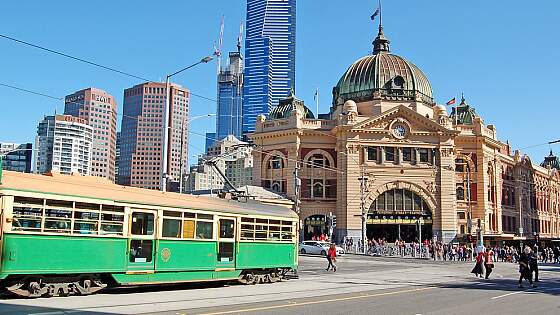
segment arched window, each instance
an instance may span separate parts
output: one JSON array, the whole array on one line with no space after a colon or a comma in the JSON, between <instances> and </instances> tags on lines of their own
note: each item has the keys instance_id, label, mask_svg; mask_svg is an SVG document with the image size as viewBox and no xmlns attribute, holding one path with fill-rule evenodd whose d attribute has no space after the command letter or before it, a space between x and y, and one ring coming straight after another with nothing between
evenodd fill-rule
<instances>
[{"instance_id":1,"label":"arched window","mask_svg":"<svg viewBox=\"0 0 560 315\"><path fill-rule=\"evenodd\" d=\"M310 157L309 158L307 162L309 167L330 167L330 163L326 156L318 153L319 154L314 154Z\"/></svg>"},{"instance_id":2,"label":"arched window","mask_svg":"<svg viewBox=\"0 0 560 315\"><path fill-rule=\"evenodd\" d=\"M397 213L414 214L431 215L431 210L428 205L421 196L407 189L393 189L380 194L371 206L369 212L384 214L399 214Z\"/></svg>"},{"instance_id":3,"label":"arched window","mask_svg":"<svg viewBox=\"0 0 560 315\"><path fill-rule=\"evenodd\" d=\"M284 162L281 156L277 155L275 155L269 159L268 165L268 169L283 169L284 167Z\"/></svg>"},{"instance_id":4,"label":"arched window","mask_svg":"<svg viewBox=\"0 0 560 315\"><path fill-rule=\"evenodd\" d=\"M273 181L275 182L272 182L271 186L271 190L278 193L282 192L282 190L281 183L277 181Z\"/></svg>"},{"instance_id":5,"label":"arched window","mask_svg":"<svg viewBox=\"0 0 560 315\"><path fill-rule=\"evenodd\" d=\"M315 180L313 184L313 189L312 194L313 192L313 197L323 198L324 196L324 185L323 181L319 180Z\"/></svg>"}]
</instances>

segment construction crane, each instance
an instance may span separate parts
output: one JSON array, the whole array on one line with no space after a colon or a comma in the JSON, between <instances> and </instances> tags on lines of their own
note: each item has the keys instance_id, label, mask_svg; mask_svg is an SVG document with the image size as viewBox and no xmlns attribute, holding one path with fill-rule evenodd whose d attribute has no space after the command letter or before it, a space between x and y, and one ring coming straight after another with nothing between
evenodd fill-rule
<instances>
[{"instance_id":1,"label":"construction crane","mask_svg":"<svg viewBox=\"0 0 560 315\"><path fill-rule=\"evenodd\" d=\"M240 24L238 39L237 40L237 45L238 53L241 54L241 49L243 37L243 31L244 23L242 20Z\"/></svg>"},{"instance_id":2,"label":"construction crane","mask_svg":"<svg viewBox=\"0 0 560 315\"><path fill-rule=\"evenodd\" d=\"M222 14L220 26L220 31L219 35L218 42L214 42L214 51L213 55L216 56L217 62L217 74L219 74L221 69L221 63L222 47L223 43L224 23L224 17Z\"/></svg>"}]
</instances>

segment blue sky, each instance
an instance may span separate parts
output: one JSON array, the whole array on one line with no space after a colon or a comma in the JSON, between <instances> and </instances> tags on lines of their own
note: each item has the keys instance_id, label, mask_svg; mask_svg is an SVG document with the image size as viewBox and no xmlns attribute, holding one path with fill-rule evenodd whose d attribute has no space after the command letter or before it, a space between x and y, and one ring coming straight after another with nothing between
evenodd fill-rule
<instances>
[{"instance_id":1,"label":"blue sky","mask_svg":"<svg viewBox=\"0 0 560 315\"><path fill-rule=\"evenodd\" d=\"M383 18L385 33L391 41L391 50L418 65L431 81L436 101L442 103L464 92L468 102L475 107L486 123L497 125L499 139L507 140L517 149L560 139L558 90L560 68L558 32L560 28L560 1L530 2L517 0L505 1L431 1L384 1ZM220 16L225 15L224 52L234 50L240 21L245 20L245 0L167 1L20 1L0 2L0 34L11 36L84 58L156 81L212 52L213 43L219 32ZM368 18L377 6L377 1L351 0L299 0L297 16L296 79L296 93L315 112L313 96L316 87L320 92L320 112L327 112L330 105L332 88L346 69L353 61L370 52L376 28ZM92 86L104 89L116 97L120 112L124 90L140 81L34 49L0 38L0 83L14 85L56 96L63 96L79 89ZM45 115L64 110L61 102L0 87L0 142L33 142L38 121ZM216 99L216 63L196 67L177 76L175 81L191 89L193 93ZM193 97L191 103L191 116L215 112L216 103ZM214 130L214 118L203 118L192 122L192 132L201 133ZM204 138L191 133L190 155L201 153L204 147ZM539 163L550 148L546 145L523 150ZM555 152L560 152L559 144L551 146Z\"/></svg>"}]
</instances>

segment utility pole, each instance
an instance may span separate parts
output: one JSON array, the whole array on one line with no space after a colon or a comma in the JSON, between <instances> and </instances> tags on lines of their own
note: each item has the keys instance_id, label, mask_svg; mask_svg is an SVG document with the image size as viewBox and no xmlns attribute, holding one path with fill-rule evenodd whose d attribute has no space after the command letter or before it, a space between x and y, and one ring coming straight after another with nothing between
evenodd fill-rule
<instances>
[{"instance_id":1,"label":"utility pole","mask_svg":"<svg viewBox=\"0 0 560 315\"><path fill-rule=\"evenodd\" d=\"M295 164L294 173L293 171L294 177L294 210L297 215L298 215L300 223L300 240L303 241L303 226L301 223L300 210L299 205L300 203L299 196L301 184L301 180L299 177L298 173L299 169L298 165L298 161L296 161Z\"/></svg>"},{"instance_id":2,"label":"utility pole","mask_svg":"<svg viewBox=\"0 0 560 315\"><path fill-rule=\"evenodd\" d=\"M360 180L360 203L361 209L362 231L362 253L365 254L367 253L367 227L366 223L367 217L367 213L365 209L365 197L367 177L365 177L365 173L363 165L361 168L361 175L362 176L357 179Z\"/></svg>"},{"instance_id":3,"label":"utility pole","mask_svg":"<svg viewBox=\"0 0 560 315\"><path fill-rule=\"evenodd\" d=\"M466 180L467 184L467 203L468 209L467 216L468 214L467 223L467 230L469 235L472 235L472 209L471 194L471 190L470 167L467 161L465 164L465 168L467 171L467 176ZM473 245L471 241L470 243L470 259L472 262L473 258Z\"/></svg>"}]
</instances>

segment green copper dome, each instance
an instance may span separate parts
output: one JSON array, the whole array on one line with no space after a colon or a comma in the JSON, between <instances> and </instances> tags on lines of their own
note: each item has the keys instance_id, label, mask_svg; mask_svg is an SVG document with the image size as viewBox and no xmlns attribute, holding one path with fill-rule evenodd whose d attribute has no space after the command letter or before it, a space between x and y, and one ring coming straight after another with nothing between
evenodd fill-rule
<instances>
[{"instance_id":1,"label":"green copper dome","mask_svg":"<svg viewBox=\"0 0 560 315\"><path fill-rule=\"evenodd\" d=\"M269 114L269 118L274 119L283 119L292 116L294 110L298 111L305 119L314 119L313 113L305 106L304 102L296 97L292 88L290 95L285 99L279 101L279 105L272 108Z\"/></svg>"},{"instance_id":2,"label":"green copper dome","mask_svg":"<svg viewBox=\"0 0 560 315\"><path fill-rule=\"evenodd\" d=\"M391 101L412 100L420 101L429 105L434 105L431 85L428 79L420 69L410 62L399 56L389 52L389 40L384 36L382 26L380 26L378 35L373 43L374 47L373 54L361 58L353 63L344 74L336 86L333 90L333 104L334 106L343 104L346 100L353 100L357 102L369 101L375 99L382 99Z\"/></svg>"}]
</instances>

